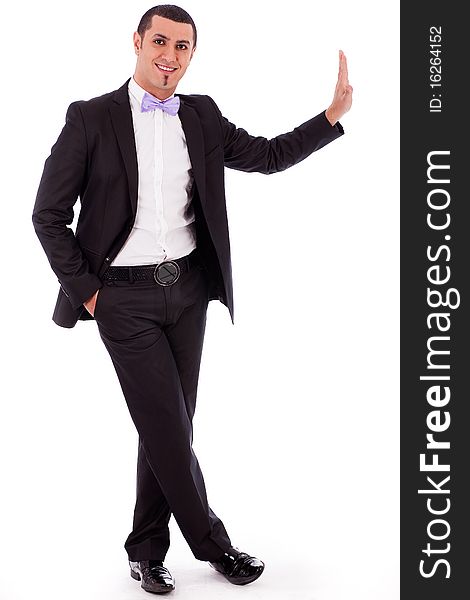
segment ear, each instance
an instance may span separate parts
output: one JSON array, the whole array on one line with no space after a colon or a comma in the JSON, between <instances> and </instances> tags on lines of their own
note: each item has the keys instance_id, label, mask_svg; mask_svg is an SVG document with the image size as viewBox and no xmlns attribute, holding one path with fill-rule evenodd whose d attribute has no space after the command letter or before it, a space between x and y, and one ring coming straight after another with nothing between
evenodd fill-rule
<instances>
[{"instance_id":1,"label":"ear","mask_svg":"<svg viewBox=\"0 0 470 600\"><path fill-rule=\"evenodd\" d=\"M193 47L191 51L190 60L191 61L193 56L196 49L196 47Z\"/></svg>"},{"instance_id":2,"label":"ear","mask_svg":"<svg viewBox=\"0 0 470 600\"><path fill-rule=\"evenodd\" d=\"M133 37L133 43L135 54L138 55L141 49L142 43L141 37L138 32L134 32Z\"/></svg>"}]
</instances>

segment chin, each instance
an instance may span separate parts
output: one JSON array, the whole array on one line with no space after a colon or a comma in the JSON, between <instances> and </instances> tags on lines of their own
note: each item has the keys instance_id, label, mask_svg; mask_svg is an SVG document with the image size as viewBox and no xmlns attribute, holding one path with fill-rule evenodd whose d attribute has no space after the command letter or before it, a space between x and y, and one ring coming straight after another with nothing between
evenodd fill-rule
<instances>
[{"instance_id":1,"label":"chin","mask_svg":"<svg viewBox=\"0 0 470 600\"><path fill-rule=\"evenodd\" d=\"M155 90L161 89L165 89L165 84L159 81L151 81L150 83L152 88L157 89Z\"/></svg>"}]
</instances>

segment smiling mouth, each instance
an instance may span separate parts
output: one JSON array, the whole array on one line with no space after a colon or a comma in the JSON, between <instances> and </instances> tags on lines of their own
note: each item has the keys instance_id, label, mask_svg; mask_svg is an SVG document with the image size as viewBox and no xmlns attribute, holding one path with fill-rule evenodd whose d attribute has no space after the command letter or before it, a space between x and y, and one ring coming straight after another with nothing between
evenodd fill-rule
<instances>
[{"instance_id":1,"label":"smiling mouth","mask_svg":"<svg viewBox=\"0 0 470 600\"><path fill-rule=\"evenodd\" d=\"M156 67L162 72L166 74L170 74L177 70L177 68L173 67L168 67L168 66L157 63L156 62Z\"/></svg>"}]
</instances>

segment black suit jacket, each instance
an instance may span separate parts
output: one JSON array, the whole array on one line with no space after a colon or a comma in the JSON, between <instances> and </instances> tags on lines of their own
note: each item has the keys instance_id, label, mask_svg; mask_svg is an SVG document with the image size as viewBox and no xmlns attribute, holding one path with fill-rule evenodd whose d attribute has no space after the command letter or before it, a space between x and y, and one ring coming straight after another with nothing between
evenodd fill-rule
<instances>
[{"instance_id":1,"label":"black suit jacket","mask_svg":"<svg viewBox=\"0 0 470 600\"><path fill-rule=\"evenodd\" d=\"M53 316L54 322L63 327L73 327L78 320L93 319L83 305L102 284L100 277L113 260L131 232L137 210L138 176L137 158L131 110L128 94L128 80L119 89L88 101L73 102L68 108L65 124L46 161L33 211L33 225L60 284L60 288ZM222 301L228 307L233 323L233 299L229 235L224 186L224 166L248 172L273 173L287 169L344 133L341 125L331 126L323 112L290 132L270 139L252 136L223 117L215 103L208 95L179 95L181 104L179 114L187 144L195 181L193 202L195 211L197 243L212 284L210 298ZM69 226L73 220L73 208L78 197L82 201L75 234Z\"/></svg>"}]
</instances>

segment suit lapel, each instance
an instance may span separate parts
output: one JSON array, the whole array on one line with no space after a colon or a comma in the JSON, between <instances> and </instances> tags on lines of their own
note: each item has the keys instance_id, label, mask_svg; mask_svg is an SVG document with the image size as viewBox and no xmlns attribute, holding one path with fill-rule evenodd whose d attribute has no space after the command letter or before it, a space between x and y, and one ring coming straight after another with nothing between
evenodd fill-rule
<instances>
[{"instance_id":1,"label":"suit lapel","mask_svg":"<svg viewBox=\"0 0 470 600\"><path fill-rule=\"evenodd\" d=\"M133 217L135 218L137 208L138 186L138 171L137 156L131 109L128 94L128 79L124 85L115 92L112 103L110 107L110 112L113 126L124 163L127 175Z\"/></svg>"},{"instance_id":2,"label":"suit lapel","mask_svg":"<svg viewBox=\"0 0 470 600\"><path fill-rule=\"evenodd\" d=\"M188 147L188 151L192 166L194 179L198 190L202 208L205 206L206 192L205 182L204 141L202 129L198 115L194 108L189 105L181 95L177 94L180 98L180 106L178 114L180 118Z\"/></svg>"}]
</instances>

